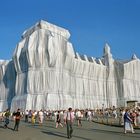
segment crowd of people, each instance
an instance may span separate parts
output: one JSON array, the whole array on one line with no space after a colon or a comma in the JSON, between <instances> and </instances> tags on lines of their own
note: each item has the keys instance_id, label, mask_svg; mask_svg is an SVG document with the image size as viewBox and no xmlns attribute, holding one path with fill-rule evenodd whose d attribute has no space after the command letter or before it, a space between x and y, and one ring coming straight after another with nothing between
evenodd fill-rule
<instances>
[{"instance_id":1,"label":"crowd of people","mask_svg":"<svg viewBox=\"0 0 140 140\"><path fill-rule=\"evenodd\" d=\"M100 120L104 121L103 120L107 123L105 124L111 124L116 121L117 123L118 121L118 125L124 126L124 133L126 133L130 131L130 132L135 133L134 128L135 127L139 128L140 126L140 107L135 107L121 108L117 108L113 107L111 108L99 109L99 110L97 109L94 113L94 121L96 118L97 122L99 118Z\"/></svg>"},{"instance_id":2,"label":"crowd of people","mask_svg":"<svg viewBox=\"0 0 140 140\"><path fill-rule=\"evenodd\" d=\"M126 133L130 131L133 133L135 133L134 128L132 127L136 126L139 127L140 125L140 108L116 108L113 106L112 108L92 109L94 110L89 109L83 110L75 109L74 111L71 107L67 110L58 110L54 111L48 110L42 110L42 109L38 111L34 110L28 110L22 111L19 109L18 108L16 112L11 113L9 109L8 109L5 111L0 113L0 118L4 123L4 128L8 128L8 125L11 120L12 120L16 123L15 124L13 128L14 131L18 131L20 122L21 119L25 121L25 123L29 123L34 124L39 123L39 125L43 125L44 120L54 120L56 129L60 126L61 127L63 128L65 125L67 129L67 137L70 138L72 137L73 127L73 122L75 121L78 127L82 127L82 122L83 118L88 121L92 121L95 119L103 118L107 119L109 118L118 119L119 121L119 125L125 126L124 127L124 133Z\"/></svg>"},{"instance_id":3,"label":"crowd of people","mask_svg":"<svg viewBox=\"0 0 140 140\"><path fill-rule=\"evenodd\" d=\"M63 127L63 125L66 126L67 130L67 136L69 140L72 136L73 130L73 125L74 119L78 118L77 119L78 123L77 124L81 126L81 121L80 117L83 115L81 113L78 109L76 112L76 117L74 112L71 107L67 110L63 110L53 111L48 110L50 111L43 110L41 109L40 111L32 110L25 110L24 112L19 109L16 110L18 111L13 112L12 114L8 108L6 111L0 113L0 119L3 123L4 121L4 128L8 128L8 125L10 121L14 121L15 123L14 128L13 126L13 131L18 131L21 118L25 123L29 123L34 124L39 123L39 125L43 125L43 122L46 120L54 120L55 124L56 124L55 127L58 128L58 126Z\"/></svg>"}]
</instances>

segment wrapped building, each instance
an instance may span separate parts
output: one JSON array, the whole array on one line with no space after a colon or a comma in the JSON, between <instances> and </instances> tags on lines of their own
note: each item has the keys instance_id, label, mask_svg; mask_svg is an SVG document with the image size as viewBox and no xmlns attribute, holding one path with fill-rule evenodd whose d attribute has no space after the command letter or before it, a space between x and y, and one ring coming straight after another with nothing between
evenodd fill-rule
<instances>
[{"instance_id":1,"label":"wrapped building","mask_svg":"<svg viewBox=\"0 0 140 140\"><path fill-rule=\"evenodd\" d=\"M116 106L118 107L122 106L126 106L127 101L131 101L136 100L140 103L140 76L137 71L140 71L140 60L134 54L131 60L125 61L114 60L111 53L110 48L107 43L104 48L103 56L100 58L87 57L86 55L80 55L76 52L75 52L71 42L69 40L70 35L69 31L65 29L41 20L32 27L24 32L21 40L17 45L13 54L13 59L8 61L4 60L0 60L0 110L4 110L8 107L10 107L12 111L16 110L17 108L38 110L43 109L58 110L56 109L66 109L69 107L82 109L91 108L100 108L104 105L106 107Z\"/></svg>"}]
</instances>

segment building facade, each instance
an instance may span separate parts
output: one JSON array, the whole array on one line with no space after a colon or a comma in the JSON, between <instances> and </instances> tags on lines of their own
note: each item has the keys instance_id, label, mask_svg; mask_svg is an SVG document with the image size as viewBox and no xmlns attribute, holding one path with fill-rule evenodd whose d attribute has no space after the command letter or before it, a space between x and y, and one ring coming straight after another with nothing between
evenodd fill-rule
<instances>
[{"instance_id":1,"label":"building facade","mask_svg":"<svg viewBox=\"0 0 140 140\"><path fill-rule=\"evenodd\" d=\"M70 106L73 108L85 109L88 108L102 108L102 106L106 107L117 106L115 107L125 106L128 101L136 100L140 103L140 76L137 71L140 71L140 61L134 54L131 60L126 61L122 61L114 60L111 53L110 48L107 43L104 48L103 56L100 58L87 57L86 55L80 55L76 52L75 52L71 42L69 40L70 35L69 31L65 29L49 23L45 21L40 21L32 27L24 32L21 40L17 45L15 50L13 54L12 60L7 61L3 60L0 61L0 110L4 110L9 106L13 112L16 108L37 110L42 109L49 109L53 110L60 109L66 109Z\"/></svg>"}]
</instances>

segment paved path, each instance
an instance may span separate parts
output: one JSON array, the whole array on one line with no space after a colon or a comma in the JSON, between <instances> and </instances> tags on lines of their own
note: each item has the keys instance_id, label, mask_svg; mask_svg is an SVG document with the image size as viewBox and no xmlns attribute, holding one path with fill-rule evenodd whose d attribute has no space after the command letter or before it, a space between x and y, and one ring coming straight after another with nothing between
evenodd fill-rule
<instances>
[{"instance_id":1,"label":"paved path","mask_svg":"<svg viewBox=\"0 0 140 140\"><path fill-rule=\"evenodd\" d=\"M67 139L66 132L66 127L56 129L55 127L55 123L51 121L47 121L47 122L42 125L44 126L39 126L38 124L34 125L34 126L30 124L22 122L20 123L20 127L18 132L11 129L5 129L3 128L1 122L0 125L0 140L65 140ZM79 128L75 125L74 124L74 129L73 138L72 136L71 140L139 140L140 138L140 129L135 130L136 133L134 134L129 133L125 134L123 134L123 128L119 127L108 126L91 122L83 121L83 126ZM12 121L9 126L11 128L13 128L14 124Z\"/></svg>"}]
</instances>

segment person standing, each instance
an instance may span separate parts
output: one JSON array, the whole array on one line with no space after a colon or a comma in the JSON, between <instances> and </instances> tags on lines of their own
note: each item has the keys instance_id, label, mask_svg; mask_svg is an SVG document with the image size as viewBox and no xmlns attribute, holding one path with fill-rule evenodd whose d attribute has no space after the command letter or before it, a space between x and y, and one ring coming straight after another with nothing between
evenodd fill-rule
<instances>
[{"instance_id":1,"label":"person standing","mask_svg":"<svg viewBox=\"0 0 140 140\"><path fill-rule=\"evenodd\" d=\"M17 112L15 114L15 125L13 130L16 131L14 130L18 131L20 120L21 116L20 111L20 109L17 109Z\"/></svg>"},{"instance_id":2,"label":"person standing","mask_svg":"<svg viewBox=\"0 0 140 140\"><path fill-rule=\"evenodd\" d=\"M90 121L91 121L92 115L90 110L88 110L87 115L87 120Z\"/></svg>"},{"instance_id":3,"label":"person standing","mask_svg":"<svg viewBox=\"0 0 140 140\"><path fill-rule=\"evenodd\" d=\"M72 111L72 110L71 106L68 110L69 111L65 114L65 118L67 127L67 135L68 139L72 138L73 128L72 126L74 118L74 115Z\"/></svg>"},{"instance_id":4,"label":"person standing","mask_svg":"<svg viewBox=\"0 0 140 140\"><path fill-rule=\"evenodd\" d=\"M78 109L76 113L77 125L78 126L82 126L81 121L81 115L82 115L80 110Z\"/></svg>"},{"instance_id":5,"label":"person standing","mask_svg":"<svg viewBox=\"0 0 140 140\"><path fill-rule=\"evenodd\" d=\"M35 120L36 116L35 111L33 111L32 114L31 119L31 123L34 124L35 124L36 118Z\"/></svg>"},{"instance_id":6,"label":"person standing","mask_svg":"<svg viewBox=\"0 0 140 140\"><path fill-rule=\"evenodd\" d=\"M28 122L28 118L29 112L27 109L25 112L25 122Z\"/></svg>"},{"instance_id":7,"label":"person standing","mask_svg":"<svg viewBox=\"0 0 140 140\"><path fill-rule=\"evenodd\" d=\"M42 110L43 109L41 109L38 114L39 118L39 124L42 125L43 124L44 114Z\"/></svg>"}]
</instances>

